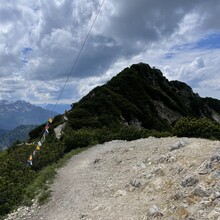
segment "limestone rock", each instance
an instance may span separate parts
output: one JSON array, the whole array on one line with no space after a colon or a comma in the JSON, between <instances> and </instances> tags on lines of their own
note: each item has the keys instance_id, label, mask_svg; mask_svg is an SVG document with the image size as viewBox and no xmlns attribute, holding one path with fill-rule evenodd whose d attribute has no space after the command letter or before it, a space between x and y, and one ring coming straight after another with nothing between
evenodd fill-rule
<instances>
[{"instance_id":1,"label":"limestone rock","mask_svg":"<svg viewBox=\"0 0 220 220\"><path fill-rule=\"evenodd\" d=\"M198 182L198 178L197 180L196 178L191 176L187 176L184 180L182 180L180 184L181 184L181 186L185 187L189 187L194 185Z\"/></svg>"},{"instance_id":2,"label":"limestone rock","mask_svg":"<svg viewBox=\"0 0 220 220\"><path fill-rule=\"evenodd\" d=\"M185 147L187 143L184 141L180 141L176 143L170 147L170 151L178 150L179 149Z\"/></svg>"},{"instance_id":3,"label":"limestone rock","mask_svg":"<svg viewBox=\"0 0 220 220\"><path fill-rule=\"evenodd\" d=\"M206 160L207 161L205 161L199 166L197 170L198 174L202 175L211 173L212 171L212 166L211 162Z\"/></svg>"},{"instance_id":4,"label":"limestone rock","mask_svg":"<svg viewBox=\"0 0 220 220\"><path fill-rule=\"evenodd\" d=\"M157 217L162 216L164 215L159 211L159 208L155 205L149 208L149 215L153 217Z\"/></svg>"},{"instance_id":5,"label":"limestone rock","mask_svg":"<svg viewBox=\"0 0 220 220\"><path fill-rule=\"evenodd\" d=\"M217 219L215 218L220 217L220 208L218 207L215 208L207 215L208 219L215 219L213 218Z\"/></svg>"},{"instance_id":6,"label":"limestone rock","mask_svg":"<svg viewBox=\"0 0 220 220\"><path fill-rule=\"evenodd\" d=\"M200 184L201 185L198 185L193 189L192 194L200 197L206 197L210 196L211 192L204 187L206 186L204 186Z\"/></svg>"}]
</instances>

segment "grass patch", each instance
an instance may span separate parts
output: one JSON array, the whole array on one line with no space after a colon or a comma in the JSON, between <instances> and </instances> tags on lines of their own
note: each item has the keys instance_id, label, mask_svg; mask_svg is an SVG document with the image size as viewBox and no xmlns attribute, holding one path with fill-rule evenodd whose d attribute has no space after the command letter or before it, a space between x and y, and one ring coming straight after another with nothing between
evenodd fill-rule
<instances>
[{"instance_id":1,"label":"grass patch","mask_svg":"<svg viewBox=\"0 0 220 220\"><path fill-rule=\"evenodd\" d=\"M7 218L7 214L6 216L0 216L0 220L3 220Z\"/></svg>"},{"instance_id":2,"label":"grass patch","mask_svg":"<svg viewBox=\"0 0 220 220\"><path fill-rule=\"evenodd\" d=\"M46 203L49 199L51 195L51 191L49 190L43 190L40 195L39 194L38 201L39 205L42 205Z\"/></svg>"}]
</instances>

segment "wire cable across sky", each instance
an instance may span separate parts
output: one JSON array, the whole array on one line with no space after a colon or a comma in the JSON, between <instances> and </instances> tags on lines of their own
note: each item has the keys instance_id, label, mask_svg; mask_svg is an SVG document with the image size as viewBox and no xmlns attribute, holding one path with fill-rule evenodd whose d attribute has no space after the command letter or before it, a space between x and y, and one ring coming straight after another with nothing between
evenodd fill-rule
<instances>
[{"instance_id":1,"label":"wire cable across sky","mask_svg":"<svg viewBox=\"0 0 220 220\"><path fill-rule=\"evenodd\" d=\"M88 41L90 35L92 30L99 15L104 4L105 0L102 1L104 2L102 2L96 15L88 32L85 38L85 39L82 44L78 53L77 54L77 55L74 61L71 69L64 84L64 85L61 90L55 104L54 105L52 110L51 111L50 115L52 116L52 114L53 114L56 107L60 99L65 88L68 81L69 81L70 77L74 71L76 65L85 46L87 41Z\"/></svg>"}]
</instances>

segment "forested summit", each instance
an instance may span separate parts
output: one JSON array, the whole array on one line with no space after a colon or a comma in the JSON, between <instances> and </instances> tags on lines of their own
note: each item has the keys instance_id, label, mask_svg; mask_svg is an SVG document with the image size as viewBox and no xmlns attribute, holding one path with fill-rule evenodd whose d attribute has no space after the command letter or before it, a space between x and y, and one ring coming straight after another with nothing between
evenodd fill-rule
<instances>
[{"instance_id":1,"label":"forested summit","mask_svg":"<svg viewBox=\"0 0 220 220\"><path fill-rule=\"evenodd\" d=\"M185 83L178 81L168 81L159 69L152 68L147 64L139 63L123 70L104 85L94 88L89 94L82 98L79 102L74 104L72 110L69 114L70 122L73 129L78 129L83 127L100 128L104 126L110 127L123 124L132 125L136 125L147 129L166 130L172 127L175 122L182 117L210 118L216 121L220 121L220 101L212 98L201 98L198 94L194 93L190 86Z\"/></svg>"}]
</instances>

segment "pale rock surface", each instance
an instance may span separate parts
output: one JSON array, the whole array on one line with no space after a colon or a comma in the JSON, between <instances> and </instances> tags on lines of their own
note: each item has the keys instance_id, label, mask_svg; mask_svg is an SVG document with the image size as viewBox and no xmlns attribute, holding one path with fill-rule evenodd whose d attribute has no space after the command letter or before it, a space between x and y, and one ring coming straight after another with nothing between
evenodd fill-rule
<instances>
[{"instance_id":1,"label":"pale rock surface","mask_svg":"<svg viewBox=\"0 0 220 220\"><path fill-rule=\"evenodd\" d=\"M174 137L166 138L158 138L151 137L130 142L124 141L113 141L100 145L95 146L71 158L67 165L59 170L55 182L51 185L52 197L46 205L39 207L35 201L32 207L22 207L8 217L7 220L25 220L29 219L36 220L146 220L151 219L178 220L184 219L191 220L204 220L209 219L220 220L220 142L201 139L189 138L178 138Z\"/></svg>"}]
</instances>

